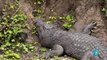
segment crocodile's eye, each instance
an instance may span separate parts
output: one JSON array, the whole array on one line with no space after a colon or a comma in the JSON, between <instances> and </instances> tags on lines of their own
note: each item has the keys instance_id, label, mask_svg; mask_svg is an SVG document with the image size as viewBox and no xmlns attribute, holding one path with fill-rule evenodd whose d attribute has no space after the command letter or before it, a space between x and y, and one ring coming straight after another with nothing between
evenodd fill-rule
<instances>
[{"instance_id":1,"label":"crocodile's eye","mask_svg":"<svg viewBox=\"0 0 107 60\"><path fill-rule=\"evenodd\" d=\"M43 28L47 29L51 29L55 27L54 25L47 24L43 26L45 27Z\"/></svg>"},{"instance_id":2,"label":"crocodile's eye","mask_svg":"<svg viewBox=\"0 0 107 60\"><path fill-rule=\"evenodd\" d=\"M49 29L53 28L49 25L45 25L44 27L48 29Z\"/></svg>"}]
</instances>

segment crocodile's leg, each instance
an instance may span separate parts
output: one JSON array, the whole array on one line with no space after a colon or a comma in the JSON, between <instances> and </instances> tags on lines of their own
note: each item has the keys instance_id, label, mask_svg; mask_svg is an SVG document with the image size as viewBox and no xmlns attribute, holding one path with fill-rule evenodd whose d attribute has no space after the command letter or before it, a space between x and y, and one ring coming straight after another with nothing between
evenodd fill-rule
<instances>
[{"instance_id":1,"label":"crocodile's leg","mask_svg":"<svg viewBox=\"0 0 107 60\"><path fill-rule=\"evenodd\" d=\"M81 29L80 31L77 31L75 28L74 26L74 28L69 30L71 32L81 32L81 30L83 31L82 32L86 34L90 34L92 29L95 27L97 23L95 22L92 22L86 26L80 27L82 28ZM84 27L86 28L82 29Z\"/></svg>"},{"instance_id":2,"label":"crocodile's leg","mask_svg":"<svg viewBox=\"0 0 107 60\"><path fill-rule=\"evenodd\" d=\"M96 26L96 22L92 22L84 28L83 33L90 34L92 29Z\"/></svg>"},{"instance_id":3,"label":"crocodile's leg","mask_svg":"<svg viewBox=\"0 0 107 60\"><path fill-rule=\"evenodd\" d=\"M52 50L47 52L43 57L45 58L54 57L55 55L58 56L62 55L64 51L63 47L61 45L55 44L52 49Z\"/></svg>"},{"instance_id":4,"label":"crocodile's leg","mask_svg":"<svg viewBox=\"0 0 107 60\"><path fill-rule=\"evenodd\" d=\"M100 58L92 55L94 54L90 51L89 51L87 52L86 52L84 56L83 56L81 60L100 60Z\"/></svg>"}]
</instances>

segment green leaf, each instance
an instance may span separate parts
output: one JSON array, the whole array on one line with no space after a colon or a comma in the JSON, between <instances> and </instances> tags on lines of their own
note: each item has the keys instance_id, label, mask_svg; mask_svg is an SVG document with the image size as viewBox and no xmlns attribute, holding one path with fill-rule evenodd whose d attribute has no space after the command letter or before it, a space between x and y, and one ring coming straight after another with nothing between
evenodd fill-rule
<instances>
[{"instance_id":1,"label":"green leaf","mask_svg":"<svg viewBox=\"0 0 107 60\"><path fill-rule=\"evenodd\" d=\"M20 57L20 55L15 53L13 54L15 58L19 59Z\"/></svg>"},{"instance_id":2,"label":"green leaf","mask_svg":"<svg viewBox=\"0 0 107 60\"><path fill-rule=\"evenodd\" d=\"M14 57L18 59L20 58L20 54L16 53L15 53L11 50L9 50L5 52L5 56L8 57Z\"/></svg>"},{"instance_id":3,"label":"green leaf","mask_svg":"<svg viewBox=\"0 0 107 60\"><path fill-rule=\"evenodd\" d=\"M0 37L3 37L3 35L4 34L0 33Z\"/></svg>"},{"instance_id":4,"label":"green leaf","mask_svg":"<svg viewBox=\"0 0 107 60\"><path fill-rule=\"evenodd\" d=\"M42 4L42 2L40 1L38 1L37 4Z\"/></svg>"},{"instance_id":5,"label":"green leaf","mask_svg":"<svg viewBox=\"0 0 107 60\"><path fill-rule=\"evenodd\" d=\"M12 34L14 32L11 30L6 31L10 34Z\"/></svg>"},{"instance_id":6,"label":"green leaf","mask_svg":"<svg viewBox=\"0 0 107 60\"><path fill-rule=\"evenodd\" d=\"M41 48L40 51L42 52L46 52L48 50L45 48Z\"/></svg>"},{"instance_id":7,"label":"green leaf","mask_svg":"<svg viewBox=\"0 0 107 60\"><path fill-rule=\"evenodd\" d=\"M64 23L63 26L64 28L68 29L72 28L72 25L67 23Z\"/></svg>"},{"instance_id":8,"label":"green leaf","mask_svg":"<svg viewBox=\"0 0 107 60\"><path fill-rule=\"evenodd\" d=\"M67 15L66 18L68 21L71 21L72 19L73 18L69 15Z\"/></svg>"}]
</instances>

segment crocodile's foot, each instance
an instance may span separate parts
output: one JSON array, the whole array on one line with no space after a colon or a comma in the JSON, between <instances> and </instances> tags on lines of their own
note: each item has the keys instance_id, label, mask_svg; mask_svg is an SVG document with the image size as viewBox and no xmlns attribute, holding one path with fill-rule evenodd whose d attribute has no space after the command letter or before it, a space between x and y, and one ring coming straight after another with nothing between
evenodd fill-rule
<instances>
[{"instance_id":1,"label":"crocodile's foot","mask_svg":"<svg viewBox=\"0 0 107 60\"><path fill-rule=\"evenodd\" d=\"M51 57L58 56L62 55L64 50L63 51L63 47L57 44L55 44L52 49L52 50L49 51L40 56L40 57L45 58L46 58L46 59Z\"/></svg>"},{"instance_id":2,"label":"crocodile's foot","mask_svg":"<svg viewBox=\"0 0 107 60\"><path fill-rule=\"evenodd\" d=\"M98 24L96 22L92 22L84 28L83 33L90 34L92 33L90 32L92 32L94 28L97 28L95 26Z\"/></svg>"}]
</instances>

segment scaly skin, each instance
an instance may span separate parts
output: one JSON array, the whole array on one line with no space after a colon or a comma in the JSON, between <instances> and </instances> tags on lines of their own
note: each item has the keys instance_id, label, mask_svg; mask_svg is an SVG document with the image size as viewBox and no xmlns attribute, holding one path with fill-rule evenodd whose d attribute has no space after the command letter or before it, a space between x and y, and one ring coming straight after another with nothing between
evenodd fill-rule
<instances>
[{"instance_id":1,"label":"scaly skin","mask_svg":"<svg viewBox=\"0 0 107 60\"><path fill-rule=\"evenodd\" d=\"M85 54L86 52L91 51L96 48L100 49L99 50L99 56L100 60L107 60L107 45L101 40L97 38L84 33L68 32L60 29L52 25L48 24L47 24L41 20L39 19L40 20L36 20L36 26L39 28L37 29L39 36L40 42L42 46L50 48L54 47L53 52L49 52L51 53L47 55L52 55L53 57L56 53L56 55L60 55L64 53L67 53L65 54L70 55L77 58L78 59L82 59L82 58ZM59 45L60 47L59 49L57 48ZM56 44L56 49L55 47Z\"/></svg>"}]
</instances>

